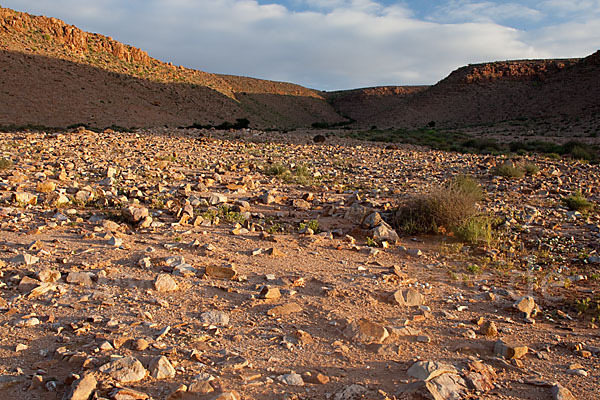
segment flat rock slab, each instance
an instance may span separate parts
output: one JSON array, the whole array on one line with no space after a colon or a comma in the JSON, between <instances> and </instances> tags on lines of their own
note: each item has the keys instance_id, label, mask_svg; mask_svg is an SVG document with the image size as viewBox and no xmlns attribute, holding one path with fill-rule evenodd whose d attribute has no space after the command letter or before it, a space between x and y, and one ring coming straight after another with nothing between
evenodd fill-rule
<instances>
[{"instance_id":1,"label":"flat rock slab","mask_svg":"<svg viewBox=\"0 0 600 400\"><path fill-rule=\"evenodd\" d=\"M213 325L228 326L229 324L229 316L225 312L213 310L211 311L205 312L200 315L200 319L201 323L209 325Z\"/></svg>"},{"instance_id":2,"label":"flat rock slab","mask_svg":"<svg viewBox=\"0 0 600 400\"><path fill-rule=\"evenodd\" d=\"M116 380L122 383L130 383L139 381L145 378L147 372L141 362L132 356L121 358L103 365L99 369L100 371L107 374Z\"/></svg>"},{"instance_id":3,"label":"flat rock slab","mask_svg":"<svg viewBox=\"0 0 600 400\"><path fill-rule=\"evenodd\" d=\"M413 364L407 371L408 375L417 379L424 381L428 381L439 376L443 374L452 373L456 374L457 372L456 368L451 365L439 362L433 361L420 361Z\"/></svg>"},{"instance_id":4,"label":"flat rock slab","mask_svg":"<svg viewBox=\"0 0 600 400\"><path fill-rule=\"evenodd\" d=\"M381 343L390 335L386 328L382 325L363 319L361 320L354 321L347 326L343 333L345 337L354 341L366 344Z\"/></svg>"},{"instance_id":5,"label":"flat rock slab","mask_svg":"<svg viewBox=\"0 0 600 400\"><path fill-rule=\"evenodd\" d=\"M267 311L267 315L274 317L278 317L290 315L290 314L302 311L301 306L296 303L287 303L282 305L275 307Z\"/></svg>"},{"instance_id":6,"label":"flat rock slab","mask_svg":"<svg viewBox=\"0 0 600 400\"><path fill-rule=\"evenodd\" d=\"M63 397L63 400L89 400L93 392L97 386L97 382L93 375L86 375L82 378L77 380L72 383L70 388Z\"/></svg>"}]
</instances>

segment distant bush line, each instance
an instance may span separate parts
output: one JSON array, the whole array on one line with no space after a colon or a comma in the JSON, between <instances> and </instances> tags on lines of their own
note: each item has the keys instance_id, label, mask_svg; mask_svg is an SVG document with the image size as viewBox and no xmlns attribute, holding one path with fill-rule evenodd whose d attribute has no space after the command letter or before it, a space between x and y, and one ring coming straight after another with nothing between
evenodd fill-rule
<instances>
[{"instance_id":1,"label":"distant bush line","mask_svg":"<svg viewBox=\"0 0 600 400\"><path fill-rule=\"evenodd\" d=\"M235 123L228 122L224 122L218 125L204 124L195 123L189 126L184 127L180 126L179 129L215 129L219 130L240 129L245 129L249 127L250 123L249 119L243 118L238 118Z\"/></svg>"},{"instance_id":2,"label":"distant bush line","mask_svg":"<svg viewBox=\"0 0 600 400\"><path fill-rule=\"evenodd\" d=\"M311 124L312 128L319 129L329 129L341 127L346 127L357 121L351 119L350 120L339 122L334 123L320 122L316 122Z\"/></svg>"},{"instance_id":3,"label":"distant bush line","mask_svg":"<svg viewBox=\"0 0 600 400\"><path fill-rule=\"evenodd\" d=\"M114 124L104 128L94 127L83 123L78 124L73 124L66 127L52 127L43 125L33 124L18 125L14 124L4 125L0 125L0 132L20 132L24 131L41 132L49 132L51 133L62 132L75 129L82 127L88 130L98 133L102 132L108 129L112 129L113 131L133 133L137 128L135 127L127 128Z\"/></svg>"},{"instance_id":4,"label":"distant bush line","mask_svg":"<svg viewBox=\"0 0 600 400\"><path fill-rule=\"evenodd\" d=\"M519 154L536 153L558 156L566 156L575 159L598 163L600 159L598 148L587 144L571 140L561 145L541 140L529 141L514 141L506 143L499 143L495 138L474 138L464 133L458 132L442 132L431 129L405 130L382 130L372 129L368 131L352 132L345 136L357 139L390 143L399 143L410 144L428 147L436 150L480 154L496 154L515 153Z\"/></svg>"}]
</instances>

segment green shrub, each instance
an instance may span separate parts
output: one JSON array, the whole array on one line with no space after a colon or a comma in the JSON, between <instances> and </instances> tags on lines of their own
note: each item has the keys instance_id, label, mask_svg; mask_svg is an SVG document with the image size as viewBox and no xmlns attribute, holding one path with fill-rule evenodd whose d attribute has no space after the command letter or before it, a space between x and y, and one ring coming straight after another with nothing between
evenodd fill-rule
<instances>
[{"instance_id":1,"label":"green shrub","mask_svg":"<svg viewBox=\"0 0 600 400\"><path fill-rule=\"evenodd\" d=\"M463 193L468 195L472 197L475 201L479 201L483 199L483 191L477 180L470 176L466 175L458 175L450 181L448 185L447 185L449 189Z\"/></svg>"},{"instance_id":2,"label":"green shrub","mask_svg":"<svg viewBox=\"0 0 600 400\"><path fill-rule=\"evenodd\" d=\"M271 164L265 171L265 174L271 176L276 176L280 177L282 176L291 174L291 173L290 169L286 166L280 163L273 163L275 164Z\"/></svg>"},{"instance_id":3,"label":"green shrub","mask_svg":"<svg viewBox=\"0 0 600 400\"><path fill-rule=\"evenodd\" d=\"M436 233L442 230L454 230L467 220L475 215L477 211L476 206L477 197L472 193L457 189L449 185L449 186L436 189L428 193L418 196L413 197L404 205L398 208L394 214L393 223L396 229L406 234L429 233Z\"/></svg>"},{"instance_id":4,"label":"green shrub","mask_svg":"<svg viewBox=\"0 0 600 400\"><path fill-rule=\"evenodd\" d=\"M526 175L531 176L536 175L539 173L540 169L537 165L531 162L530 162L523 164L523 168L526 174Z\"/></svg>"},{"instance_id":5,"label":"green shrub","mask_svg":"<svg viewBox=\"0 0 600 400\"><path fill-rule=\"evenodd\" d=\"M300 223L299 228L300 226L300 230L306 229L307 228L312 230L314 234L315 233L319 233L320 232L319 225L319 221L315 219L314 219L304 223Z\"/></svg>"},{"instance_id":6,"label":"green shrub","mask_svg":"<svg viewBox=\"0 0 600 400\"><path fill-rule=\"evenodd\" d=\"M525 170L511 163L505 163L498 166L493 170L495 175L511 179L516 178L521 178L525 176Z\"/></svg>"},{"instance_id":7,"label":"green shrub","mask_svg":"<svg viewBox=\"0 0 600 400\"><path fill-rule=\"evenodd\" d=\"M488 245L492 242L492 222L490 218L486 216L476 216L468 219L454 229L456 236L463 241L470 243L477 244L484 243Z\"/></svg>"},{"instance_id":8,"label":"green shrub","mask_svg":"<svg viewBox=\"0 0 600 400\"><path fill-rule=\"evenodd\" d=\"M594 207L594 203L590 202L583 196L581 192L577 191L567 197L562 199L562 203L572 211L586 211L591 209Z\"/></svg>"},{"instance_id":9,"label":"green shrub","mask_svg":"<svg viewBox=\"0 0 600 400\"><path fill-rule=\"evenodd\" d=\"M1 158L0 161L0 170L5 170L11 168L13 165L12 161L6 158Z\"/></svg>"}]
</instances>

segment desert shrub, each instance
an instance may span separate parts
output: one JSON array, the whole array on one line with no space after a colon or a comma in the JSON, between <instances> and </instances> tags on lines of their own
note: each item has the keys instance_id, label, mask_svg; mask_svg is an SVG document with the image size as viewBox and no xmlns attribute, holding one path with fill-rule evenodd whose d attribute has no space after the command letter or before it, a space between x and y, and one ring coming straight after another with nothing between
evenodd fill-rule
<instances>
[{"instance_id":1,"label":"desert shrub","mask_svg":"<svg viewBox=\"0 0 600 400\"><path fill-rule=\"evenodd\" d=\"M315 233L319 233L320 231L319 225L319 221L315 219L309 221L304 223L300 223L299 227L301 231L302 230L307 228L312 230Z\"/></svg>"},{"instance_id":2,"label":"desert shrub","mask_svg":"<svg viewBox=\"0 0 600 400\"><path fill-rule=\"evenodd\" d=\"M271 165L265 170L265 174L271 176L277 176L281 177L282 176L291 174L291 172L289 168L281 163L275 163Z\"/></svg>"},{"instance_id":3,"label":"desert shrub","mask_svg":"<svg viewBox=\"0 0 600 400\"><path fill-rule=\"evenodd\" d=\"M11 160L6 158L1 158L0 161L0 170L5 170L11 168L13 164Z\"/></svg>"},{"instance_id":4,"label":"desert shrub","mask_svg":"<svg viewBox=\"0 0 600 400\"><path fill-rule=\"evenodd\" d=\"M447 187L455 191L461 192L473 197L474 201L479 201L483 199L483 191L477 180L470 176L466 175L458 175L450 181Z\"/></svg>"},{"instance_id":5,"label":"desert shrub","mask_svg":"<svg viewBox=\"0 0 600 400\"><path fill-rule=\"evenodd\" d=\"M531 176L535 175L539 173L540 169L537 165L531 162L530 162L523 164L523 170L525 171L526 175Z\"/></svg>"},{"instance_id":6,"label":"desert shrub","mask_svg":"<svg viewBox=\"0 0 600 400\"><path fill-rule=\"evenodd\" d=\"M492 222L490 218L486 216L475 216L468 219L455 228L456 236L463 241L476 244L481 243L489 244L492 239Z\"/></svg>"},{"instance_id":7,"label":"desert shrub","mask_svg":"<svg viewBox=\"0 0 600 400\"><path fill-rule=\"evenodd\" d=\"M594 206L594 204L586 199L580 191L575 191L570 195L562 199L562 203L572 211L586 211L592 209Z\"/></svg>"},{"instance_id":8,"label":"desert shrub","mask_svg":"<svg viewBox=\"0 0 600 400\"><path fill-rule=\"evenodd\" d=\"M495 175L507 178L521 178L525 176L525 170L511 163L505 163L498 166L493 170Z\"/></svg>"},{"instance_id":9,"label":"desert shrub","mask_svg":"<svg viewBox=\"0 0 600 400\"><path fill-rule=\"evenodd\" d=\"M458 185L452 183L444 187L437 188L428 193L416 196L411 199L405 204L397 209L393 218L394 227L401 232L407 234L430 233L436 233L441 230L455 230L466 221L475 216L477 212L476 204L478 197L473 190L464 190Z\"/></svg>"}]
</instances>

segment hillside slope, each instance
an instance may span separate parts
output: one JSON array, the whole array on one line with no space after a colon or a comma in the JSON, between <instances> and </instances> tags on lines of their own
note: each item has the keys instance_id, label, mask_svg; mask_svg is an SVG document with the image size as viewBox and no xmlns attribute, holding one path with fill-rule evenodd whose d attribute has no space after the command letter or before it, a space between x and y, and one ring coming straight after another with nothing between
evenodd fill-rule
<instances>
[{"instance_id":1,"label":"hillside slope","mask_svg":"<svg viewBox=\"0 0 600 400\"><path fill-rule=\"evenodd\" d=\"M328 94L333 105L341 113L359 121L362 126L377 125L381 127L422 127L434 120L437 127L454 128L494 124L507 121L522 120L546 121L550 119L559 124L571 125L582 121L589 126L598 126L597 114L600 109L600 51L584 59L506 61L465 66L456 70L435 85L417 90L383 90L385 89L338 92ZM363 107L356 107L357 100Z\"/></svg>"},{"instance_id":2,"label":"hillside slope","mask_svg":"<svg viewBox=\"0 0 600 400\"><path fill-rule=\"evenodd\" d=\"M342 120L318 92L295 84L214 74L175 66L149 57L146 52L101 35L88 33L55 18L39 17L0 7L0 66L4 72L1 83L0 102L12 106L0 108L0 124L36 124L59 126L85 122L100 126L115 124L126 126L184 125L194 123L215 124L247 117L255 127L287 127L307 125L316 121L336 122Z\"/></svg>"}]
</instances>

